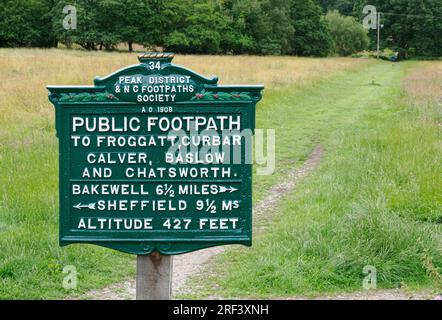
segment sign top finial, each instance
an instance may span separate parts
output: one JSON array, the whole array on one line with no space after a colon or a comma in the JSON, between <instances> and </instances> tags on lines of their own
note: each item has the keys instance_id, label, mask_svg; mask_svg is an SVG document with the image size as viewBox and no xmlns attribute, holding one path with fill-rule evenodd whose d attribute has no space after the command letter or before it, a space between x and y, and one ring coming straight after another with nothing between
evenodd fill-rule
<instances>
[{"instance_id":1,"label":"sign top finial","mask_svg":"<svg viewBox=\"0 0 442 320\"><path fill-rule=\"evenodd\" d=\"M174 56L174 53L166 52L147 52L139 55L138 56L140 63L146 63L151 61L154 60L158 61L159 60L165 62L171 62Z\"/></svg>"}]
</instances>

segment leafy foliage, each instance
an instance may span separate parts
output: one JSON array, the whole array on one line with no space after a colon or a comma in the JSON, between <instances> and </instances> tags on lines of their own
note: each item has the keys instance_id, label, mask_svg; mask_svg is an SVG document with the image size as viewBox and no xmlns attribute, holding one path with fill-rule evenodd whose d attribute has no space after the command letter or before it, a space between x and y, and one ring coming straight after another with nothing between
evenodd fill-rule
<instances>
[{"instance_id":1,"label":"leafy foliage","mask_svg":"<svg viewBox=\"0 0 442 320\"><path fill-rule=\"evenodd\" d=\"M119 100L113 95L108 93L74 93L66 94L62 93L59 99L60 102L97 102L113 100L115 101Z\"/></svg>"},{"instance_id":2,"label":"leafy foliage","mask_svg":"<svg viewBox=\"0 0 442 320\"><path fill-rule=\"evenodd\" d=\"M337 10L339 12L343 15L349 16L353 14L353 12L354 0L317 0L317 2L323 10L324 12L325 13L329 11Z\"/></svg>"},{"instance_id":3,"label":"leafy foliage","mask_svg":"<svg viewBox=\"0 0 442 320\"><path fill-rule=\"evenodd\" d=\"M252 98L249 93L245 92L230 92L232 93L224 92L213 92L203 91L200 93L198 93L190 100L195 101L201 100L206 101L213 101L217 100L224 101L234 101L247 100L251 100Z\"/></svg>"},{"instance_id":4,"label":"leafy foliage","mask_svg":"<svg viewBox=\"0 0 442 320\"><path fill-rule=\"evenodd\" d=\"M328 25L334 45L334 49L336 53L343 56L347 56L367 49L369 43L369 39L366 31L361 24L356 21L353 17L344 16L340 15L338 11L334 10L327 13L325 20Z\"/></svg>"},{"instance_id":5,"label":"leafy foliage","mask_svg":"<svg viewBox=\"0 0 442 320\"><path fill-rule=\"evenodd\" d=\"M383 26L381 29L381 47L391 47L399 51L406 51L409 55L428 56L442 56L442 39L440 35L442 34L442 5L440 0L357 0L354 9L355 16L362 17L362 8L368 4L374 5L381 14L381 23ZM376 30L370 31L371 39L376 40Z\"/></svg>"},{"instance_id":6,"label":"leafy foliage","mask_svg":"<svg viewBox=\"0 0 442 320\"><path fill-rule=\"evenodd\" d=\"M0 46L32 46L49 47L54 45L55 41L55 37L51 30L51 17L48 13L54 1L48 0L43 1L33 0L2 0L0 10Z\"/></svg>"},{"instance_id":7,"label":"leafy foliage","mask_svg":"<svg viewBox=\"0 0 442 320\"><path fill-rule=\"evenodd\" d=\"M290 12L290 16L295 32L291 41L292 53L296 55L319 56L326 56L332 52L332 42L327 25L321 18L321 8L312 1L314 0L293 0Z\"/></svg>"},{"instance_id":8,"label":"leafy foliage","mask_svg":"<svg viewBox=\"0 0 442 320\"><path fill-rule=\"evenodd\" d=\"M127 43L130 52L135 42L151 48L161 48L179 53L296 55L305 56L324 56L335 53L346 55L366 46L360 26L349 19L329 18L341 21L333 27L323 18L327 11L336 10L344 16L354 15L358 21L362 19L362 8L367 4L375 5L382 13L382 47L390 47L396 50L422 56L442 56L442 41L440 35L442 31L442 6L439 0L289 0L167 0L76 0L70 4L75 6L77 14L77 29L63 29L63 20L67 17L63 10L67 2L60 0L3 0L0 12L0 47L23 46L54 47L60 42L69 47L75 44L88 50L115 49L118 44ZM369 34L373 46L376 35L373 29Z\"/></svg>"}]
</instances>

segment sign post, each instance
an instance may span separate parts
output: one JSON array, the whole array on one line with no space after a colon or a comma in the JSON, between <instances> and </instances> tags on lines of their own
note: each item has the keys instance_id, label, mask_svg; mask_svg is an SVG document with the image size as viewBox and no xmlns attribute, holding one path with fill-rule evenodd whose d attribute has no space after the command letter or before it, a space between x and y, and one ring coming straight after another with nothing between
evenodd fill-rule
<instances>
[{"instance_id":1,"label":"sign post","mask_svg":"<svg viewBox=\"0 0 442 320\"><path fill-rule=\"evenodd\" d=\"M136 300L169 300L171 296L172 284L172 278L173 260L171 256L162 255L156 252L149 255L137 255L137 267L136 290Z\"/></svg>"},{"instance_id":2,"label":"sign post","mask_svg":"<svg viewBox=\"0 0 442 320\"><path fill-rule=\"evenodd\" d=\"M264 86L256 85L247 86L217 85L218 77L207 78L188 69L172 64L173 53L147 53L139 56L139 64L126 67L102 78L95 78L93 86L48 86L50 101L55 105L56 127L59 147L60 246L78 243L90 243L138 255L137 299L170 299L172 260L171 255L180 254L218 245L235 244L252 245L252 139L255 127L255 109Z\"/></svg>"}]
</instances>

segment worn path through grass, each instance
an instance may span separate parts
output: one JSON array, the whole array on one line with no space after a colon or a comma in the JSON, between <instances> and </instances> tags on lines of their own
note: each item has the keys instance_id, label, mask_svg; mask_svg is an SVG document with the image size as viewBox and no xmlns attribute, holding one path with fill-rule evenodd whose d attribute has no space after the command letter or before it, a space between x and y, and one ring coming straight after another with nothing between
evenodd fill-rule
<instances>
[{"instance_id":1,"label":"worn path through grass","mask_svg":"<svg viewBox=\"0 0 442 320\"><path fill-rule=\"evenodd\" d=\"M126 65L136 63L136 54L53 50L23 49L0 49L0 91L8 93L0 96L0 299L35 299L71 297L116 283L135 274L135 260L133 256L108 249L90 245L76 245L60 248L58 244L58 145L54 128L54 110L47 98L46 84L91 84L94 76L103 76ZM254 195L256 203L265 196L265 191L284 178L289 170L302 164L316 143L318 133L332 129L325 126L318 128L314 122L303 127L292 126L288 115L300 112L296 107L296 95L311 87L340 75L374 63L364 59L337 58L317 59L289 57L217 56L179 56L174 61L204 75L217 74L223 83L263 83L266 87L264 100L259 105L257 113L258 125L262 128L277 128L277 138L294 146L277 150L277 170L273 176L259 176L254 178ZM74 266L78 273L78 290L68 291L62 288L63 270L65 266ZM302 140L302 143L292 143L294 138Z\"/></svg>"},{"instance_id":2,"label":"worn path through grass","mask_svg":"<svg viewBox=\"0 0 442 320\"><path fill-rule=\"evenodd\" d=\"M423 219L440 214L442 203L435 193L441 183L430 176L440 174L440 142L437 138L437 124L418 124L403 104L402 82L411 64L380 63L368 68L344 75L290 98L298 112L287 114L287 122L294 128L303 128L315 124L318 132L304 130L303 137L313 134L310 140L298 140L292 136L290 145L283 139L277 140L277 148L295 148L306 141L320 141L325 150L324 164L293 192L285 196L265 233L255 236L253 248L236 248L219 255L203 273L190 280L184 298L216 298L317 296L326 293L362 290L364 266L375 266L377 270L377 283L379 288L416 287L429 286L437 289L440 284L441 250L441 226L412 219L419 213ZM424 136L420 126L429 127Z\"/></svg>"},{"instance_id":3,"label":"worn path through grass","mask_svg":"<svg viewBox=\"0 0 442 320\"><path fill-rule=\"evenodd\" d=\"M412 63L391 64L381 63L363 70L329 81L316 92L312 89L297 97L296 105L300 112L289 116L294 127L314 122L321 128L324 124L316 113L328 114L326 127L335 129L317 136L326 151L321 166L297 188L282 200L277 214L265 233L254 237L254 247L230 250L216 258L205 272L189 281L187 293L181 296L187 298L284 298L334 296L341 292L360 292L369 270L375 273L377 289L401 288L401 291L388 291L389 295L398 297L413 297L405 292L430 288L426 297L436 296L442 290L442 229L440 224L442 208L441 190L442 156L440 141L441 97L440 84L442 73L430 74L434 67L420 73L417 82L405 77ZM405 81L407 86L415 86L424 81L434 99L418 104L411 96L408 100L402 86ZM384 290L370 295L342 295L348 298L362 296L382 299ZM336 111L341 112L341 116L334 116Z\"/></svg>"},{"instance_id":4,"label":"worn path through grass","mask_svg":"<svg viewBox=\"0 0 442 320\"><path fill-rule=\"evenodd\" d=\"M278 208L279 200L286 192L290 192L292 188L282 188L274 201L267 201L268 197L276 196L269 192L278 193L277 185L283 181L290 181L295 176L289 176L289 172L306 160L308 156L318 143L326 142L333 134L359 125L362 118L371 114L389 112L392 103L391 96L392 91L396 86L395 81L404 75L405 66L386 63L380 63L366 66L360 69L346 72L307 88L302 91L286 89L278 90L272 93L258 111L257 127L272 128L276 130L276 173L271 176L256 176L254 194L259 210L260 219L255 220L255 229L266 229L273 223L272 219ZM180 285L177 297L206 297L211 295L214 289L220 293L225 287L219 287L219 277L230 271L224 267L233 265L225 257L232 259L246 252L253 252L254 247L243 249L232 249L222 254L220 258L206 257L204 253L199 256L198 252L191 255L205 266L205 271L200 267L194 269L199 273L188 281L186 286ZM106 296L129 298L134 291L133 286L133 281L128 281L119 286L113 286L102 291L93 291L95 298L100 298L100 293ZM181 270L179 264L186 264L185 256L176 258L175 267L177 271ZM274 277L273 270L262 270L268 273L268 277ZM255 244L260 242L261 236L255 234ZM207 264L207 258L211 258L211 263ZM225 250L219 249L215 251L220 253ZM185 277L187 281L189 273ZM88 298L92 297L89 293Z\"/></svg>"}]
</instances>

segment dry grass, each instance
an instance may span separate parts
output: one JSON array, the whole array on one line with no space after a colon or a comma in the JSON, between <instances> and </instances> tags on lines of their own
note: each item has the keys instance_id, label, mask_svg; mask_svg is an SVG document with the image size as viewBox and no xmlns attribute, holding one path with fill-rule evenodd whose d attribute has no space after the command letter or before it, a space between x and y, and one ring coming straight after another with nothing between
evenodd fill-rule
<instances>
[{"instance_id":1,"label":"dry grass","mask_svg":"<svg viewBox=\"0 0 442 320\"><path fill-rule=\"evenodd\" d=\"M325 77L340 70L344 70L361 66L361 60L346 58L334 58L322 59L306 58L284 57L276 57L238 56L233 59L231 56L201 56L201 59L195 59L195 56L178 56L174 62L189 67L205 75L217 74L220 78L220 83L236 83L240 84L261 83L265 85L268 90L282 86L301 83L305 84L317 79Z\"/></svg>"},{"instance_id":2,"label":"dry grass","mask_svg":"<svg viewBox=\"0 0 442 320\"><path fill-rule=\"evenodd\" d=\"M414 103L420 103L428 101L442 102L442 61L435 61L433 62L425 62L420 64L419 68L415 68L411 74L404 80L404 86L408 96L416 102Z\"/></svg>"},{"instance_id":3,"label":"dry grass","mask_svg":"<svg viewBox=\"0 0 442 320\"><path fill-rule=\"evenodd\" d=\"M438 61L436 62L427 62L420 64L420 66L413 69L409 76L404 79L403 84L406 94L406 104L410 106L412 111L417 113L420 118L425 121L436 121L440 127L442 124L442 62Z\"/></svg>"},{"instance_id":4,"label":"dry grass","mask_svg":"<svg viewBox=\"0 0 442 320\"><path fill-rule=\"evenodd\" d=\"M104 76L122 67L137 63L136 53L113 53L58 50L0 49L0 89L4 94L0 95L0 123L4 124L11 121L29 124L30 120L40 123L53 122L53 110L47 99L46 85L51 84L77 85L84 84L91 84L95 75ZM176 56L174 63L182 65L194 70L203 75L209 76L215 73L220 79L220 83L233 84L250 84L263 83L267 89L272 89L287 85L298 84L308 85L312 81L325 77L338 71L359 67L364 61L346 58L317 59L286 57L263 57L241 56L233 58L229 56Z\"/></svg>"},{"instance_id":5,"label":"dry grass","mask_svg":"<svg viewBox=\"0 0 442 320\"><path fill-rule=\"evenodd\" d=\"M47 98L46 84L76 85L92 84L94 76L104 76L122 67L137 63L136 54L55 50L19 49L0 49L0 167L0 298L25 298L29 299L59 297L70 294L61 287L62 268L67 265L75 265L80 275L79 292L87 291L113 283L134 274L133 257L103 248L82 245L59 248L57 241L58 233L58 204L57 200L58 178L58 142L55 136L54 123L54 110ZM335 78L345 78L350 74L357 74L360 78L358 88L369 90L374 89L365 85L367 72L381 73L371 69L378 65L361 59L310 59L287 57L177 56L174 62L187 67L207 76L217 74L223 83L262 83L266 85L265 98L259 105L256 124L261 128L285 128L277 132L277 169L274 175L254 177L255 199L259 199L297 163L306 156L319 137L325 136L337 126L354 118L358 105L350 101L335 108L328 105L330 98L345 99L343 92L349 84ZM331 90L323 92L329 81L318 81L326 78L333 81ZM316 108L309 97L320 103L320 108Z\"/></svg>"},{"instance_id":6,"label":"dry grass","mask_svg":"<svg viewBox=\"0 0 442 320\"><path fill-rule=\"evenodd\" d=\"M267 238L256 239L254 249L247 255L236 255L238 270L222 265L232 277L223 284L232 293L237 287L256 289L253 294L302 293L320 290L359 288L362 267L367 264L376 265L382 278L379 284L385 287L392 287L400 280L420 284L428 283L442 267L439 243L435 243L432 238L440 237L440 141L440 132L430 123L426 126L409 114L399 114L400 83L406 69L404 64L394 65L362 59L317 59L286 57L177 56L173 61L207 76L217 74L221 83L263 83L266 87L265 96L257 113L257 124L262 128L277 128L277 169L274 176L254 176L255 199L259 199L320 141L326 148L327 155L322 169L299 189L300 193L287 198L281 207L279 220L274 223ZM92 84L95 75L104 76L115 70L137 62L136 54L58 50L0 49L0 206L0 298L48 298L66 295L61 286L62 268L66 265L75 265L81 274L79 292L102 287L134 273L133 258L108 249L86 246L58 247L57 160L57 140L54 134L54 109L47 99L46 84ZM440 108L441 64L427 64L423 72L416 70L406 84L414 99L437 102L428 105ZM381 86L366 85L373 79ZM415 109L422 108L417 102Z\"/></svg>"}]
</instances>

